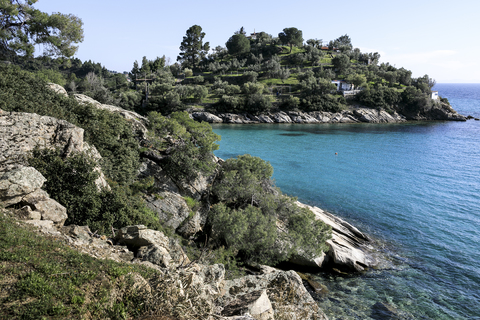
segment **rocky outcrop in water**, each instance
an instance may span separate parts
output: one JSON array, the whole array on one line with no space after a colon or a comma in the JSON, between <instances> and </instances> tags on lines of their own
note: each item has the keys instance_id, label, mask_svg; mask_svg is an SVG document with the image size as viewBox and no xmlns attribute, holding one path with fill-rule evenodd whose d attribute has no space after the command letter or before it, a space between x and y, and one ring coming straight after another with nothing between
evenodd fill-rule
<instances>
[{"instance_id":1,"label":"rocky outcrop in water","mask_svg":"<svg viewBox=\"0 0 480 320\"><path fill-rule=\"evenodd\" d=\"M317 207L310 206L297 202L297 205L308 208L314 213L317 220L321 220L328 225L332 227L332 238L327 241L329 249L326 255L312 259L307 259L300 257L295 257L291 262L297 264L310 267L325 267L329 266L356 272L364 271L368 268L376 267L378 263L374 253L371 248L370 239L356 228L347 222Z\"/></svg>"},{"instance_id":2,"label":"rocky outcrop in water","mask_svg":"<svg viewBox=\"0 0 480 320\"><path fill-rule=\"evenodd\" d=\"M427 104L421 108L412 109L405 107L400 112L409 120L416 120L420 121L425 120L436 120L459 121L466 121L468 117L461 115L456 111L448 104L440 101L436 101L431 104Z\"/></svg>"}]
</instances>

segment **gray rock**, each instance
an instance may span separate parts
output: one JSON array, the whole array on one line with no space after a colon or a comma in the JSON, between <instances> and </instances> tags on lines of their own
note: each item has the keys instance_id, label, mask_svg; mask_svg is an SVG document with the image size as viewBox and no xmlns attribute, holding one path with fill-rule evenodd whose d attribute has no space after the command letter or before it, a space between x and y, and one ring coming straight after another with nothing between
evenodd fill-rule
<instances>
[{"instance_id":1,"label":"gray rock","mask_svg":"<svg viewBox=\"0 0 480 320\"><path fill-rule=\"evenodd\" d=\"M321 220L332 227L332 238L326 242L329 247L326 257L318 257L312 261L307 259L302 260L299 256L291 262L296 262L302 265L323 267L327 264L333 264L352 271L363 271L367 268L377 266L378 262L374 254L369 248L369 238L352 225L341 219L317 207L310 206L297 202L297 205L310 209L315 215L316 219Z\"/></svg>"},{"instance_id":2,"label":"gray rock","mask_svg":"<svg viewBox=\"0 0 480 320\"><path fill-rule=\"evenodd\" d=\"M40 212L36 211L33 211L30 206L26 205L21 208L15 211L17 217L23 220L41 220L42 217Z\"/></svg>"},{"instance_id":3,"label":"gray rock","mask_svg":"<svg viewBox=\"0 0 480 320\"><path fill-rule=\"evenodd\" d=\"M149 229L143 225L136 225L132 226L128 226L120 229L114 238L121 244L136 247L148 246L154 244L165 247L169 247L169 239L160 231L153 230Z\"/></svg>"},{"instance_id":4,"label":"gray rock","mask_svg":"<svg viewBox=\"0 0 480 320\"><path fill-rule=\"evenodd\" d=\"M172 180L159 165L152 161L148 159L144 159L140 167L138 176L141 178L146 178L152 176L154 177L154 186L156 190L169 192L174 193L179 193L180 191L178 187Z\"/></svg>"},{"instance_id":5,"label":"gray rock","mask_svg":"<svg viewBox=\"0 0 480 320\"><path fill-rule=\"evenodd\" d=\"M405 319L405 317L402 317L396 308L387 303L380 302L376 302L372 307L371 318L377 320L396 320Z\"/></svg>"},{"instance_id":6,"label":"gray rock","mask_svg":"<svg viewBox=\"0 0 480 320\"><path fill-rule=\"evenodd\" d=\"M25 195L29 194L42 187L43 184L46 180L41 173L32 167L25 167L21 166L11 171L4 173L0 178L0 200L6 206L19 203Z\"/></svg>"},{"instance_id":7,"label":"gray rock","mask_svg":"<svg viewBox=\"0 0 480 320\"><path fill-rule=\"evenodd\" d=\"M277 123L292 123L292 120L289 115L284 112L279 112L271 115L271 118Z\"/></svg>"},{"instance_id":8,"label":"gray rock","mask_svg":"<svg viewBox=\"0 0 480 320\"><path fill-rule=\"evenodd\" d=\"M211 123L222 123L223 121L223 119L215 115L208 112L193 112L192 115L193 118L198 121L203 121Z\"/></svg>"},{"instance_id":9,"label":"gray rock","mask_svg":"<svg viewBox=\"0 0 480 320\"><path fill-rule=\"evenodd\" d=\"M176 193L168 192L160 192L153 195L145 195L146 205L157 214L161 221L164 221L167 226L177 229L181 225L183 221L189 217L190 210L184 199L180 195Z\"/></svg>"},{"instance_id":10,"label":"gray rock","mask_svg":"<svg viewBox=\"0 0 480 320\"><path fill-rule=\"evenodd\" d=\"M262 123L273 123L275 122L270 116L266 115L262 115L264 114L257 116L256 119L252 119Z\"/></svg>"},{"instance_id":11,"label":"gray rock","mask_svg":"<svg viewBox=\"0 0 480 320\"><path fill-rule=\"evenodd\" d=\"M54 200L50 198L48 194L44 190L38 189L22 198L22 202L30 205L33 209L41 214L42 220L50 220L54 222L56 226L61 227L64 223L68 217L66 208Z\"/></svg>"},{"instance_id":12,"label":"gray rock","mask_svg":"<svg viewBox=\"0 0 480 320\"><path fill-rule=\"evenodd\" d=\"M188 216L176 230L177 233L181 235L185 238L191 238L197 233L202 230L205 223L205 218L207 214L207 213L202 214L201 211L198 211L194 213L192 217Z\"/></svg>"},{"instance_id":13,"label":"gray rock","mask_svg":"<svg viewBox=\"0 0 480 320\"><path fill-rule=\"evenodd\" d=\"M45 220L25 220L24 222L31 225L35 226L45 231L55 230L54 226L53 221Z\"/></svg>"},{"instance_id":14,"label":"gray rock","mask_svg":"<svg viewBox=\"0 0 480 320\"><path fill-rule=\"evenodd\" d=\"M307 319L327 319L326 315L322 311L304 287L301 279L295 271L280 271L268 274L253 276L247 276L237 279L226 281L223 290L224 294L217 300L220 305L227 306L238 297L255 292L266 290L269 301L270 300L274 313L275 319L290 319L294 320Z\"/></svg>"},{"instance_id":15,"label":"gray rock","mask_svg":"<svg viewBox=\"0 0 480 320\"><path fill-rule=\"evenodd\" d=\"M164 247L152 244L148 246L142 247L137 251L137 258L143 261L147 261L159 266L162 268L168 268L172 260L168 250Z\"/></svg>"},{"instance_id":16,"label":"gray rock","mask_svg":"<svg viewBox=\"0 0 480 320\"><path fill-rule=\"evenodd\" d=\"M68 225L70 226L64 226L61 230L64 234L84 241L89 241L91 238L90 233L91 235L91 232L88 226L87 226Z\"/></svg>"},{"instance_id":17,"label":"gray rock","mask_svg":"<svg viewBox=\"0 0 480 320\"><path fill-rule=\"evenodd\" d=\"M135 112L123 109L119 107L115 106L102 104L94 99L82 94L75 94L74 97L79 103L84 104L89 104L99 109L106 110L110 112L119 114L131 123L133 128L139 137L145 139L148 131L146 127L148 123L148 119L142 116Z\"/></svg>"},{"instance_id":18,"label":"gray rock","mask_svg":"<svg viewBox=\"0 0 480 320\"><path fill-rule=\"evenodd\" d=\"M30 113L9 112L11 113L1 112L0 115L0 148L0 172L9 171L21 165L28 166L26 158L31 151L36 147L45 148L59 148L62 152L62 156L67 156L72 153L85 151L90 155L98 162L101 158L94 146L90 146L84 142L84 130L66 121ZM98 186L109 186L102 173L96 182ZM99 166L97 170L101 172Z\"/></svg>"},{"instance_id":19,"label":"gray rock","mask_svg":"<svg viewBox=\"0 0 480 320\"><path fill-rule=\"evenodd\" d=\"M63 96L68 97L68 94L66 90L61 86L57 84L53 83L48 83L48 87L55 92Z\"/></svg>"},{"instance_id":20,"label":"gray rock","mask_svg":"<svg viewBox=\"0 0 480 320\"><path fill-rule=\"evenodd\" d=\"M399 115L398 113L394 112L390 114L384 110L380 110L364 108L358 108L353 110L353 114L357 117L359 121L363 122L372 123L391 123L402 122L406 121L405 117Z\"/></svg>"},{"instance_id":21,"label":"gray rock","mask_svg":"<svg viewBox=\"0 0 480 320\"><path fill-rule=\"evenodd\" d=\"M298 123L317 123L319 122L316 118L311 115L307 113L299 112L295 111L291 111L287 113L289 115L293 122Z\"/></svg>"},{"instance_id":22,"label":"gray rock","mask_svg":"<svg viewBox=\"0 0 480 320\"><path fill-rule=\"evenodd\" d=\"M161 231L151 230L142 225L137 225L133 226L130 226L120 229L115 238L116 241L121 244L138 249L136 258L156 264L163 267L168 267L172 264L186 264L189 262L188 258L181 247L176 240L170 239L164 235Z\"/></svg>"},{"instance_id":23,"label":"gray rock","mask_svg":"<svg viewBox=\"0 0 480 320\"><path fill-rule=\"evenodd\" d=\"M245 119L245 117L241 115L237 114L225 113L227 114L219 114L219 117L221 117L225 123L237 124L241 124L248 123L251 121Z\"/></svg>"},{"instance_id":24,"label":"gray rock","mask_svg":"<svg viewBox=\"0 0 480 320\"><path fill-rule=\"evenodd\" d=\"M247 313L255 319L260 320L273 320L274 311L273 310L272 305L267 295L266 290L258 290L242 295L237 295L235 299L231 301L226 305L222 311L222 315L227 316L239 316L243 315Z\"/></svg>"}]
</instances>

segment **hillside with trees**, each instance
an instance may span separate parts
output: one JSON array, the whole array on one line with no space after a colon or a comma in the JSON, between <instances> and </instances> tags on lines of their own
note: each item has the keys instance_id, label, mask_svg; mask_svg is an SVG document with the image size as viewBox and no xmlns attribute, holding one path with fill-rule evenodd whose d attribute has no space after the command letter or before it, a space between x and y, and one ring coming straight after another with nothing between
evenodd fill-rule
<instances>
[{"instance_id":1,"label":"hillside with trees","mask_svg":"<svg viewBox=\"0 0 480 320\"><path fill-rule=\"evenodd\" d=\"M208 37L199 25L194 25L188 29L179 46L180 52L175 63L171 64L169 58L159 56L152 60L144 56L141 62L135 61L129 73L121 74L108 70L99 63L61 56L57 58L46 56L32 59L29 55L15 56L13 62L49 81L62 85L71 93L83 93L103 103L115 105L144 114L153 111L166 115L176 111L193 110L203 110L215 113L246 113L256 115L264 113L283 111L297 111L310 112L315 111L338 112L359 106L403 114L409 119L439 103L449 105L446 99L432 100L432 89L436 82L427 75L412 79L412 72L386 63L379 63L380 57L379 53L366 53L355 47L347 34L326 43L321 39L303 39L301 30L293 27L284 29L275 36L262 32L247 35L243 27L233 33L224 45L210 49L210 43L203 40ZM341 81L343 88L338 87Z\"/></svg>"},{"instance_id":2,"label":"hillside with trees","mask_svg":"<svg viewBox=\"0 0 480 320\"><path fill-rule=\"evenodd\" d=\"M51 117L45 121L65 121L81 129L84 141L99 151L97 159L87 152L69 154L64 150L38 146L26 156L25 162L46 178L43 190L68 211L66 225L89 226L96 236L116 233L124 227L139 224L169 237L170 242L186 252L192 262L186 266L183 260L173 269L164 269L155 281L172 272L179 274L196 261L204 265L224 264L227 278L239 277L264 264L273 265L300 260L317 268L338 268L350 272L362 271L376 265L360 250L370 239L349 224L322 211L301 204L278 189L272 180L273 168L267 161L247 154L223 161L213 156L220 138L208 123L194 121L186 110L205 110L215 113L225 112L259 114L277 111L318 111L339 112L358 104L390 111L407 111L412 114L435 103L430 97L434 81L428 77L412 78L410 71L379 62L379 53L363 53L352 45L348 34L324 44L320 39L302 39L302 31L295 28L284 28L276 37L261 31L247 36L243 27L233 33L226 43L211 50L205 34L199 25L190 26L180 44L180 53L173 64L164 56L134 62L130 72L120 73L108 70L99 63L72 58L83 35L81 19L71 15L56 14L48 15L33 8L34 1L0 1L1 22L0 42L0 116L34 114ZM75 255L60 257L62 269L55 269L37 254L33 258L27 248L33 245L26 234L14 228L2 231L1 238L5 240L0 262L8 267L9 277L17 279L9 289L10 295L0 297L2 317L37 318L46 314L58 317L80 316L87 312L98 318L128 318L141 315L142 302L128 300L105 310L84 300L82 291L99 269L115 278L131 272L114 264L101 265ZM71 283L51 278L68 274L67 268L77 268L90 276ZM343 80L357 91L347 97L332 80ZM138 112L128 119L112 111L111 105ZM33 58L34 44L43 44L48 48L44 56ZM64 96L50 89L51 82L66 89ZM100 173L104 174L108 188L95 185ZM15 214L24 203L4 205ZM92 271L76 266L74 261L84 261ZM354 247L355 254L345 258L345 249ZM48 241L41 250L50 251L52 242ZM53 290L57 283L63 283L60 293ZM7 132L10 122L4 121L1 128ZM4 224L15 225L9 219L1 217ZM12 231L22 236L12 240ZM160 287L176 286L176 281ZM179 305L174 302L171 315ZM1 166L10 161L2 158ZM13 137L5 133L5 141ZM0 171L0 178L9 172ZM324 221L337 225L335 229ZM138 259L138 247L133 249ZM206 319L199 316L190 319Z\"/></svg>"}]
</instances>

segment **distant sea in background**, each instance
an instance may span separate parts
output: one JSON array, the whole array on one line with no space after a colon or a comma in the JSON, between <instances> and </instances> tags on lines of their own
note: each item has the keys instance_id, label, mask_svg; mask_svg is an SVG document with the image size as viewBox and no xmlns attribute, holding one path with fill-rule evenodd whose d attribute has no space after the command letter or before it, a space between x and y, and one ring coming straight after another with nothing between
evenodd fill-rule
<instances>
[{"instance_id":1,"label":"distant sea in background","mask_svg":"<svg viewBox=\"0 0 480 320\"><path fill-rule=\"evenodd\" d=\"M343 218L376 239L378 247L390 263L387 269L373 270L358 276L323 274L315 275L328 287L329 293L317 302L331 319L365 319L376 318L372 307L379 301L397 309L403 319L480 319L480 121L470 120L466 122L412 122L401 124L303 124L213 125L214 131L222 136L219 150L214 154L225 159L243 154L249 154L260 157L273 165L276 184L284 193L298 197L300 201L329 211ZM439 91L439 95L448 99L453 107L461 114L480 118L480 84L437 84L434 89Z\"/></svg>"}]
</instances>

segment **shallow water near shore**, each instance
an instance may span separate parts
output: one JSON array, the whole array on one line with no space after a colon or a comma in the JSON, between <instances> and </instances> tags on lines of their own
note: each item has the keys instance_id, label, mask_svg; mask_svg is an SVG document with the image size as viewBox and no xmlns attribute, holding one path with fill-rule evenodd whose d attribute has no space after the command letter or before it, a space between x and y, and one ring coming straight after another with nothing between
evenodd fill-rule
<instances>
[{"instance_id":1,"label":"shallow water near shore","mask_svg":"<svg viewBox=\"0 0 480 320\"><path fill-rule=\"evenodd\" d=\"M300 201L323 208L345 219L376 239L378 248L386 255L389 262L387 269L369 271L354 277L328 274L315 275L328 287L329 293L317 301L331 319L380 319L374 304L381 302L395 310L402 319L480 319L480 163L480 121L470 120L466 122L417 122L401 124L332 124L310 125L269 124L247 125L213 125L214 131L222 136L219 149L215 154L224 159L246 153L263 158L273 165L276 184L285 193L298 197ZM438 84L435 88L442 97L447 97L454 108L461 114L480 117L480 84Z\"/></svg>"}]
</instances>

